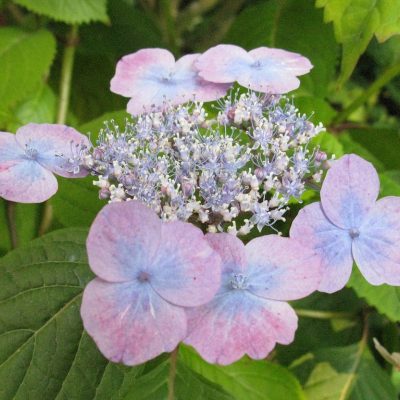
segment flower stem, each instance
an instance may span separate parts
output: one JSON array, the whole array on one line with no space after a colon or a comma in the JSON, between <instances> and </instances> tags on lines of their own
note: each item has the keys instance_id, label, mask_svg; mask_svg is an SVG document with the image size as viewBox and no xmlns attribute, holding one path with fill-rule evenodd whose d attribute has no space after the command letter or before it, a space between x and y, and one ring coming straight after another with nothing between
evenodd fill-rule
<instances>
[{"instance_id":1,"label":"flower stem","mask_svg":"<svg viewBox=\"0 0 400 400\"><path fill-rule=\"evenodd\" d=\"M78 40L78 25L73 25L69 34L67 40L65 47L63 56L61 73L60 90L58 111L57 118L57 124L64 124L66 120L69 104L72 76L74 60L75 56L75 52Z\"/></svg>"},{"instance_id":2,"label":"flower stem","mask_svg":"<svg viewBox=\"0 0 400 400\"><path fill-rule=\"evenodd\" d=\"M389 67L364 91L347 107L338 114L334 119L332 124L333 126L347 120L348 117L363 104L367 101L370 97L381 89L400 73L400 62L399 62Z\"/></svg>"},{"instance_id":3,"label":"flower stem","mask_svg":"<svg viewBox=\"0 0 400 400\"><path fill-rule=\"evenodd\" d=\"M73 25L67 38L62 60L60 85L59 94L59 101L56 122L59 124L65 124L69 107L70 95L73 67L75 56L75 52L78 41L78 25ZM39 236L40 236L47 232L51 224L53 214L51 205L48 201L44 203L43 208L42 217L38 232Z\"/></svg>"},{"instance_id":4,"label":"flower stem","mask_svg":"<svg viewBox=\"0 0 400 400\"><path fill-rule=\"evenodd\" d=\"M6 209L7 223L12 249L16 248L18 244L18 239L16 226L15 219L15 211L16 203L7 200L6 205Z\"/></svg>"},{"instance_id":5,"label":"flower stem","mask_svg":"<svg viewBox=\"0 0 400 400\"><path fill-rule=\"evenodd\" d=\"M297 315L301 317L311 318L316 319L353 319L355 316L355 314L348 312L323 311L319 311L303 309L295 309Z\"/></svg>"},{"instance_id":6,"label":"flower stem","mask_svg":"<svg viewBox=\"0 0 400 400\"><path fill-rule=\"evenodd\" d=\"M174 400L175 398L175 381L176 375L177 361L179 349L179 344L173 351L170 355L170 365L168 381L168 400Z\"/></svg>"}]
</instances>

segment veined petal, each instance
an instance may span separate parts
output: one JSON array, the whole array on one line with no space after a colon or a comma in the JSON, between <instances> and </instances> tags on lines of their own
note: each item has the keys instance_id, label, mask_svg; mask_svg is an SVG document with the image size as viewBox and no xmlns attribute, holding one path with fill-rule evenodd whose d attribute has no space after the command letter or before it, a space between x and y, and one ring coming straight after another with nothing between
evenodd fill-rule
<instances>
[{"instance_id":1,"label":"veined petal","mask_svg":"<svg viewBox=\"0 0 400 400\"><path fill-rule=\"evenodd\" d=\"M141 49L136 52L125 56L117 63L116 72L111 81L111 91L127 97L132 97L137 94L136 88L138 84L142 85L147 82L154 83L164 76L168 76L173 70L175 65L175 59L172 53L167 50L158 48Z\"/></svg>"},{"instance_id":2,"label":"veined petal","mask_svg":"<svg viewBox=\"0 0 400 400\"><path fill-rule=\"evenodd\" d=\"M250 66L252 64L253 60L246 50L238 46L222 44L209 49L198 58L195 64L200 76L207 81L218 83L233 83L241 77L245 79L248 75Z\"/></svg>"},{"instance_id":3,"label":"veined petal","mask_svg":"<svg viewBox=\"0 0 400 400\"><path fill-rule=\"evenodd\" d=\"M0 196L7 200L22 203L40 203L47 200L57 192L58 186L57 180L52 173L43 167L36 161L28 159L23 160L8 161L3 164L0 160Z\"/></svg>"},{"instance_id":4,"label":"veined petal","mask_svg":"<svg viewBox=\"0 0 400 400\"><path fill-rule=\"evenodd\" d=\"M328 172L321 189L321 200L323 211L330 220L334 224L341 228L350 229L356 229L360 227L369 211L373 208L379 192L379 177L373 165L355 154L352 154L344 156L335 162Z\"/></svg>"},{"instance_id":5,"label":"veined petal","mask_svg":"<svg viewBox=\"0 0 400 400\"><path fill-rule=\"evenodd\" d=\"M201 307L187 310L188 320L188 335L184 342L194 347L207 362L226 365L238 360L246 354L255 359L263 359L270 353L277 343L287 344L293 341L295 331L297 327L297 316L291 307L286 302L272 301L256 296L244 290L236 290L218 296L211 302Z\"/></svg>"},{"instance_id":6,"label":"veined petal","mask_svg":"<svg viewBox=\"0 0 400 400\"><path fill-rule=\"evenodd\" d=\"M299 213L293 221L290 232L290 237L302 243L304 247L308 247L317 252L321 258L321 270L322 278L318 287L319 291L330 293L335 292L343 288L349 280L351 273L353 261L351 250L351 246L352 240L348 231L340 228L330 222L323 212L320 203L313 203L301 209Z\"/></svg>"},{"instance_id":7,"label":"veined petal","mask_svg":"<svg viewBox=\"0 0 400 400\"><path fill-rule=\"evenodd\" d=\"M391 285L400 285L400 197L386 197L378 201L366 217L360 229L360 233L358 237L354 239L352 247L354 258L361 272L369 283L375 285L379 285L385 283Z\"/></svg>"},{"instance_id":8,"label":"veined petal","mask_svg":"<svg viewBox=\"0 0 400 400\"><path fill-rule=\"evenodd\" d=\"M98 214L90 229L86 245L90 267L98 276L107 281L114 282L122 282L136 279L141 272L147 272L159 249L161 238L161 222L156 213L138 201L129 201L131 202L112 203L105 206Z\"/></svg>"},{"instance_id":9,"label":"veined petal","mask_svg":"<svg viewBox=\"0 0 400 400\"><path fill-rule=\"evenodd\" d=\"M109 283L96 278L87 285L84 292L81 309L81 315L85 329L94 340L105 357L114 362L120 362L127 365L135 365L143 363L155 357L164 352L171 352L186 335L186 318L184 310L165 301L154 292L148 283L129 282L125 283Z\"/></svg>"},{"instance_id":10,"label":"veined petal","mask_svg":"<svg viewBox=\"0 0 400 400\"><path fill-rule=\"evenodd\" d=\"M63 177L74 178L86 176L89 173L83 169L76 174L67 171L66 166L66 161L74 155L74 150L76 151L81 145L90 146L88 138L72 128L61 124L39 124L31 123L19 128L16 134L16 139L21 148L27 152L32 154L32 158L51 171Z\"/></svg>"},{"instance_id":11,"label":"veined petal","mask_svg":"<svg viewBox=\"0 0 400 400\"><path fill-rule=\"evenodd\" d=\"M150 280L152 286L158 294L171 303L182 306L191 307L207 303L213 298L220 286L221 270L221 261L219 256L211 247L206 240L201 230L191 224L178 221L161 224L161 244L149 268Z\"/></svg>"},{"instance_id":12,"label":"veined petal","mask_svg":"<svg viewBox=\"0 0 400 400\"><path fill-rule=\"evenodd\" d=\"M292 238L287 238L276 235L267 235L251 240L246 246L246 252L248 265L247 270L249 285L248 290L258 296L270 299L279 300L295 300L306 296L313 292L317 289L321 279L321 272L320 270L321 258L316 251L306 246Z\"/></svg>"}]
</instances>

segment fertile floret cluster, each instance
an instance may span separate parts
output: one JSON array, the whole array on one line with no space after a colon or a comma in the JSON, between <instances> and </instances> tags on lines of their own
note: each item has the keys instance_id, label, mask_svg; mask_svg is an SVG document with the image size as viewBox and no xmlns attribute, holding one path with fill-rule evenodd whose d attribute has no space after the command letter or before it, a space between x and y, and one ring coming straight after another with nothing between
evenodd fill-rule
<instances>
[{"instance_id":1,"label":"fertile floret cluster","mask_svg":"<svg viewBox=\"0 0 400 400\"><path fill-rule=\"evenodd\" d=\"M308 182L319 180L321 173L320 166L325 156L309 149L310 140L324 128L320 125L315 126L285 97L260 94L250 91L241 94L235 91L224 100L220 100L214 112L207 113L202 103L194 102L180 106L165 105L164 110L147 113L127 123L123 131L111 121L100 134L96 147L80 154L84 164L98 179L94 184L100 187L100 197L115 202L134 199L142 201L152 208L165 220L182 220L206 224L209 232L226 231L235 234L247 234L255 226L260 230L266 226L272 227L276 221L283 220L289 200L293 198L300 199Z\"/></svg>"}]
</instances>

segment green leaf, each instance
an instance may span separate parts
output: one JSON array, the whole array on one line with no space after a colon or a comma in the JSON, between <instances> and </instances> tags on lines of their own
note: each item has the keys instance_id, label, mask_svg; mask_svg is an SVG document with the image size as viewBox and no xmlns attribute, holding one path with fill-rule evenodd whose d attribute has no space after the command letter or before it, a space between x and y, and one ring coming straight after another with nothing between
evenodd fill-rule
<instances>
[{"instance_id":1,"label":"green leaf","mask_svg":"<svg viewBox=\"0 0 400 400\"><path fill-rule=\"evenodd\" d=\"M300 53L310 59L314 67L311 73L301 78L302 82L301 87L316 96L322 97L326 95L328 87L334 76L338 50L331 27L324 24L320 10L315 9L312 2L308 0L274 0L247 7L236 19L225 37L224 42L237 44L248 49L260 46L277 47Z\"/></svg>"},{"instance_id":2,"label":"green leaf","mask_svg":"<svg viewBox=\"0 0 400 400\"><path fill-rule=\"evenodd\" d=\"M201 400L205 399L210 400L235 400L232 396L227 393L219 386L209 381L199 374L190 369L182 362L178 361L177 365L175 381L175 400ZM168 395L168 387L170 364L170 360L168 359L150 372L137 380L135 384L131 388L128 396L123 398L127 400L160 400L167 399Z\"/></svg>"},{"instance_id":3,"label":"green leaf","mask_svg":"<svg viewBox=\"0 0 400 400\"><path fill-rule=\"evenodd\" d=\"M337 137L332 134L328 132L322 132L312 140L313 145L318 145L321 149L321 150L325 152L330 156L335 155L337 159L344 155L344 151L342 143L338 139Z\"/></svg>"},{"instance_id":4,"label":"green leaf","mask_svg":"<svg viewBox=\"0 0 400 400\"><path fill-rule=\"evenodd\" d=\"M28 32L15 28L8 27L4 28L0 28L0 69L1 73L0 88L0 112L3 114L8 107L24 99L26 95L33 92L43 80L48 72L53 60L56 49L56 43L52 34L46 30L42 30L35 32Z\"/></svg>"},{"instance_id":5,"label":"green leaf","mask_svg":"<svg viewBox=\"0 0 400 400\"><path fill-rule=\"evenodd\" d=\"M8 119L6 126L7 130L14 133L19 127L29 123L54 123L55 121L57 101L55 94L48 85L42 85L34 94L18 105L12 112Z\"/></svg>"},{"instance_id":6,"label":"green leaf","mask_svg":"<svg viewBox=\"0 0 400 400\"><path fill-rule=\"evenodd\" d=\"M28 242L37 236L37 232L40 219L40 212L42 205L40 204L32 204L14 203L15 222L18 242L18 246ZM7 220L6 212L7 208L7 202L0 198L0 221L2 221L0 224L0 256L11 250L11 242L8 229L6 222Z\"/></svg>"},{"instance_id":7,"label":"green leaf","mask_svg":"<svg viewBox=\"0 0 400 400\"><path fill-rule=\"evenodd\" d=\"M340 82L343 83L349 78L360 56L366 49L373 36L376 35L379 41L383 41L396 34L400 34L400 3L392 0L316 0L316 7L324 7L325 22L333 22L337 41L343 45L343 50Z\"/></svg>"},{"instance_id":8,"label":"green leaf","mask_svg":"<svg viewBox=\"0 0 400 400\"><path fill-rule=\"evenodd\" d=\"M359 343L344 347L334 347L325 349L317 350L304 356L292 364L292 369L300 378L305 384L306 393L311 391L313 396L309 400L342 400L346 399L353 400L369 400L375 399L396 400L397 397L389 375L384 372L377 364L369 350L364 340ZM318 385L322 386L326 385L328 391L319 390ZM313 392L310 382L317 386ZM336 383L336 386L330 385L329 379ZM336 392L336 396L332 397L332 391Z\"/></svg>"},{"instance_id":9,"label":"green leaf","mask_svg":"<svg viewBox=\"0 0 400 400\"><path fill-rule=\"evenodd\" d=\"M204 377L217 384L221 385L225 390L233 395L238 400L277 400L288 399L292 400L301 399L305 399L303 392L299 383L295 377L284 367L265 361L252 361L244 359L228 366L221 366L209 364L203 360L190 348L181 346L180 356L185 364Z\"/></svg>"},{"instance_id":10,"label":"green leaf","mask_svg":"<svg viewBox=\"0 0 400 400\"><path fill-rule=\"evenodd\" d=\"M316 365L308 379L304 387L306 395L308 400L336 400L340 398L341 390L352 375L344 373L338 373L328 362L323 362Z\"/></svg>"},{"instance_id":11,"label":"green leaf","mask_svg":"<svg viewBox=\"0 0 400 400\"><path fill-rule=\"evenodd\" d=\"M386 169L400 169L400 160L398 150L400 147L400 135L399 131L393 129L375 128L371 128L367 129L359 129L349 130L349 135L351 139L359 144L383 164Z\"/></svg>"},{"instance_id":12,"label":"green leaf","mask_svg":"<svg viewBox=\"0 0 400 400\"><path fill-rule=\"evenodd\" d=\"M53 207L55 217L64 227L89 227L100 210L106 203L104 200L100 200L98 196L99 188L93 185L94 178L90 176L86 178L68 179L59 178L59 188L57 194L50 200Z\"/></svg>"},{"instance_id":13,"label":"green leaf","mask_svg":"<svg viewBox=\"0 0 400 400\"><path fill-rule=\"evenodd\" d=\"M368 304L375 307L379 312L387 316L391 320L395 322L400 322L400 288L384 284L378 286L374 286L368 283L357 268L353 268L353 272L347 285L354 289L358 296L366 300Z\"/></svg>"},{"instance_id":14,"label":"green leaf","mask_svg":"<svg viewBox=\"0 0 400 400\"><path fill-rule=\"evenodd\" d=\"M383 196L400 196L400 170L396 170L398 171L388 171L379 175L380 177L380 195Z\"/></svg>"},{"instance_id":15,"label":"green leaf","mask_svg":"<svg viewBox=\"0 0 400 400\"><path fill-rule=\"evenodd\" d=\"M35 13L49 17L55 20L64 22L70 24L78 24L87 23L93 21L108 22L106 6L107 0L71 0L67 1L63 0L14 0L15 3L26 8Z\"/></svg>"}]
</instances>

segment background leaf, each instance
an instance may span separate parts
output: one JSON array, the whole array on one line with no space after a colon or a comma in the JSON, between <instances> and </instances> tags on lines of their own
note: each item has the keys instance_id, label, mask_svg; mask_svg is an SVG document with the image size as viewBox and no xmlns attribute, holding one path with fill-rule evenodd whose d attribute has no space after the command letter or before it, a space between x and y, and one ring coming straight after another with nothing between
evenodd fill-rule
<instances>
[{"instance_id":1,"label":"background leaf","mask_svg":"<svg viewBox=\"0 0 400 400\"><path fill-rule=\"evenodd\" d=\"M363 341L346 347L337 347L317 350L311 354L307 354L292 365L292 369L305 384L307 392L312 394L311 400L341 400L345 399L354 400L364 400L375 399L396 400L397 396L389 377L377 364ZM325 392L321 390L311 390L313 385L321 385L327 388ZM336 392L335 398L331 395Z\"/></svg>"},{"instance_id":2,"label":"background leaf","mask_svg":"<svg viewBox=\"0 0 400 400\"><path fill-rule=\"evenodd\" d=\"M234 395L237 400L281 400L285 399L296 400L305 400L304 394L298 381L286 368L266 361L242 360L228 366L221 366L209 364L203 360L191 349L187 347L181 347L180 356L187 365L207 379L222 386L225 390Z\"/></svg>"},{"instance_id":3,"label":"background leaf","mask_svg":"<svg viewBox=\"0 0 400 400\"><path fill-rule=\"evenodd\" d=\"M107 0L39 0L14 0L15 3L25 7L29 10L38 14L47 16L55 20L71 24L76 24L87 23L91 21L95 21L108 22L106 7Z\"/></svg>"},{"instance_id":4,"label":"background leaf","mask_svg":"<svg viewBox=\"0 0 400 400\"><path fill-rule=\"evenodd\" d=\"M335 30L335 35L338 42L343 44L342 67L342 71L340 80L341 84L349 78L360 56L366 49L368 44L375 34L382 41L387 39L392 35L400 33L400 2L389 0L316 0L316 7L324 7L325 22L333 22Z\"/></svg>"},{"instance_id":5,"label":"background leaf","mask_svg":"<svg viewBox=\"0 0 400 400\"><path fill-rule=\"evenodd\" d=\"M44 30L40 30L36 32L29 32L13 27L0 28L0 69L1 73L0 86L0 121L2 115L8 107L23 99L28 94L39 87L47 74L54 58L56 47L55 39L49 31Z\"/></svg>"}]
</instances>

